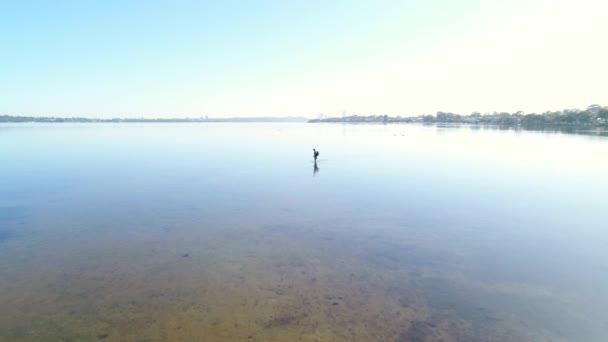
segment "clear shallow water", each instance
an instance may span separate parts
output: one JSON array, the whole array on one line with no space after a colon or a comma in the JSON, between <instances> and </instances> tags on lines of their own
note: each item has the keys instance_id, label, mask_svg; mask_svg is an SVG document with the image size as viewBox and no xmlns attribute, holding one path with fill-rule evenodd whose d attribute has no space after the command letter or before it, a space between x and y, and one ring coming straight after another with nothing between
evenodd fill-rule
<instances>
[{"instance_id":1,"label":"clear shallow water","mask_svg":"<svg viewBox=\"0 0 608 342\"><path fill-rule=\"evenodd\" d=\"M408 125L238 124L19 124L0 126L0 341L154 341L158 340L257 341L573 341L605 341L608 337L608 200L608 140L605 136ZM320 149L318 173L313 172L312 147Z\"/></svg>"}]
</instances>

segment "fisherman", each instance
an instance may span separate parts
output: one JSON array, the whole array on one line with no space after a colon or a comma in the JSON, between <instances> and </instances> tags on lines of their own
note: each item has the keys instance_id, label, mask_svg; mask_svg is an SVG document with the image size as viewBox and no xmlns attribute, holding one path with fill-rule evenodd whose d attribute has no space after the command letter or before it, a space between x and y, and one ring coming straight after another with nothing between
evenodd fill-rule
<instances>
[{"instance_id":1,"label":"fisherman","mask_svg":"<svg viewBox=\"0 0 608 342\"><path fill-rule=\"evenodd\" d=\"M319 152L315 149L313 147L313 155L315 163L316 163L317 158L319 154Z\"/></svg>"}]
</instances>

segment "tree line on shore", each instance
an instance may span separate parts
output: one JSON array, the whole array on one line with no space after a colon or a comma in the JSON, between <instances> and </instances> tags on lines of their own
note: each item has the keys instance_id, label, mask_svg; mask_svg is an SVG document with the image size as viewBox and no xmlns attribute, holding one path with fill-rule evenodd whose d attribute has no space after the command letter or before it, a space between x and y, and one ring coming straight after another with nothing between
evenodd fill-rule
<instances>
[{"instance_id":1,"label":"tree line on shore","mask_svg":"<svg viewBox=\"0 0 608 342\"><path fill-rule=\"evenodd\" d=\"M559 111L548 111L540 114L532 113L526 114L520 111L515 113L501 112L488 113L482 114L478 112L474 112L468 115L464 115L448 112L438 112L434 115L421 115L414 117L396 117L385 115L373 115L363 116L355 115L338 118L316 119L308 121L313 123L320 122L369 122L392 123L442 123L465 124L485 124L509 126L515 126L519 125L531 127L536 126L601 126L608 125L608 106L592 105L583 110L575 109L567 109Z\"/></svg>"}]
</instances>

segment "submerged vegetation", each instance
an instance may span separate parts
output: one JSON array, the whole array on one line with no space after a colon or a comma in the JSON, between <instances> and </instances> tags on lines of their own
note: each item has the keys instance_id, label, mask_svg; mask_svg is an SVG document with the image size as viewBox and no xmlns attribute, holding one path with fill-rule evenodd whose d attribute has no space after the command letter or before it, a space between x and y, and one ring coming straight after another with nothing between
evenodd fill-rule
<instances>
[{"instance_id":1,"label":"submerged vegetation","mask_svg":"<svg viewBox=\"0 0 608 342\"><path fill-rule=\"evenodd\" d=\"M521 111L514 113L503 112L485 113L474 112L468 115L462 115L449 112L438 112L434 115L421 115L414 117L393 117L386 115L375 115L363 116L355 115L338 118L316 119L308 121L313 123L322 122L343 122L347 123L354 122L407 123L444 123L467 124L485 124L492 125L533 127L542 126L608 126L608 106L592 105L583 110L575 109L567 109L560 111L548 111L540 114L532 113L526 114Z\"/></svg>"}]
</instances>

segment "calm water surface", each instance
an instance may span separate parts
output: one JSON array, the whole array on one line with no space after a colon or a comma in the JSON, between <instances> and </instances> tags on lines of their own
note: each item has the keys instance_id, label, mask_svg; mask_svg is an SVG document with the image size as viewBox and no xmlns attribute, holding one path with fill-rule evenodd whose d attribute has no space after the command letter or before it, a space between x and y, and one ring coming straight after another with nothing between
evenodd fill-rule
<instances>
[{"instance_id":1,"label":"calm water surface","mask_svg":"<svg viewBox=\"0 0 608 342\"><path fill-rule=\"evenodd\" d=\"M0 341L570 341L608 341L608 136L406 125L218 124L1 124L0 134ZM316 174L312 159L312 147L321 150Z\"/></svg>"}]
</instances>

